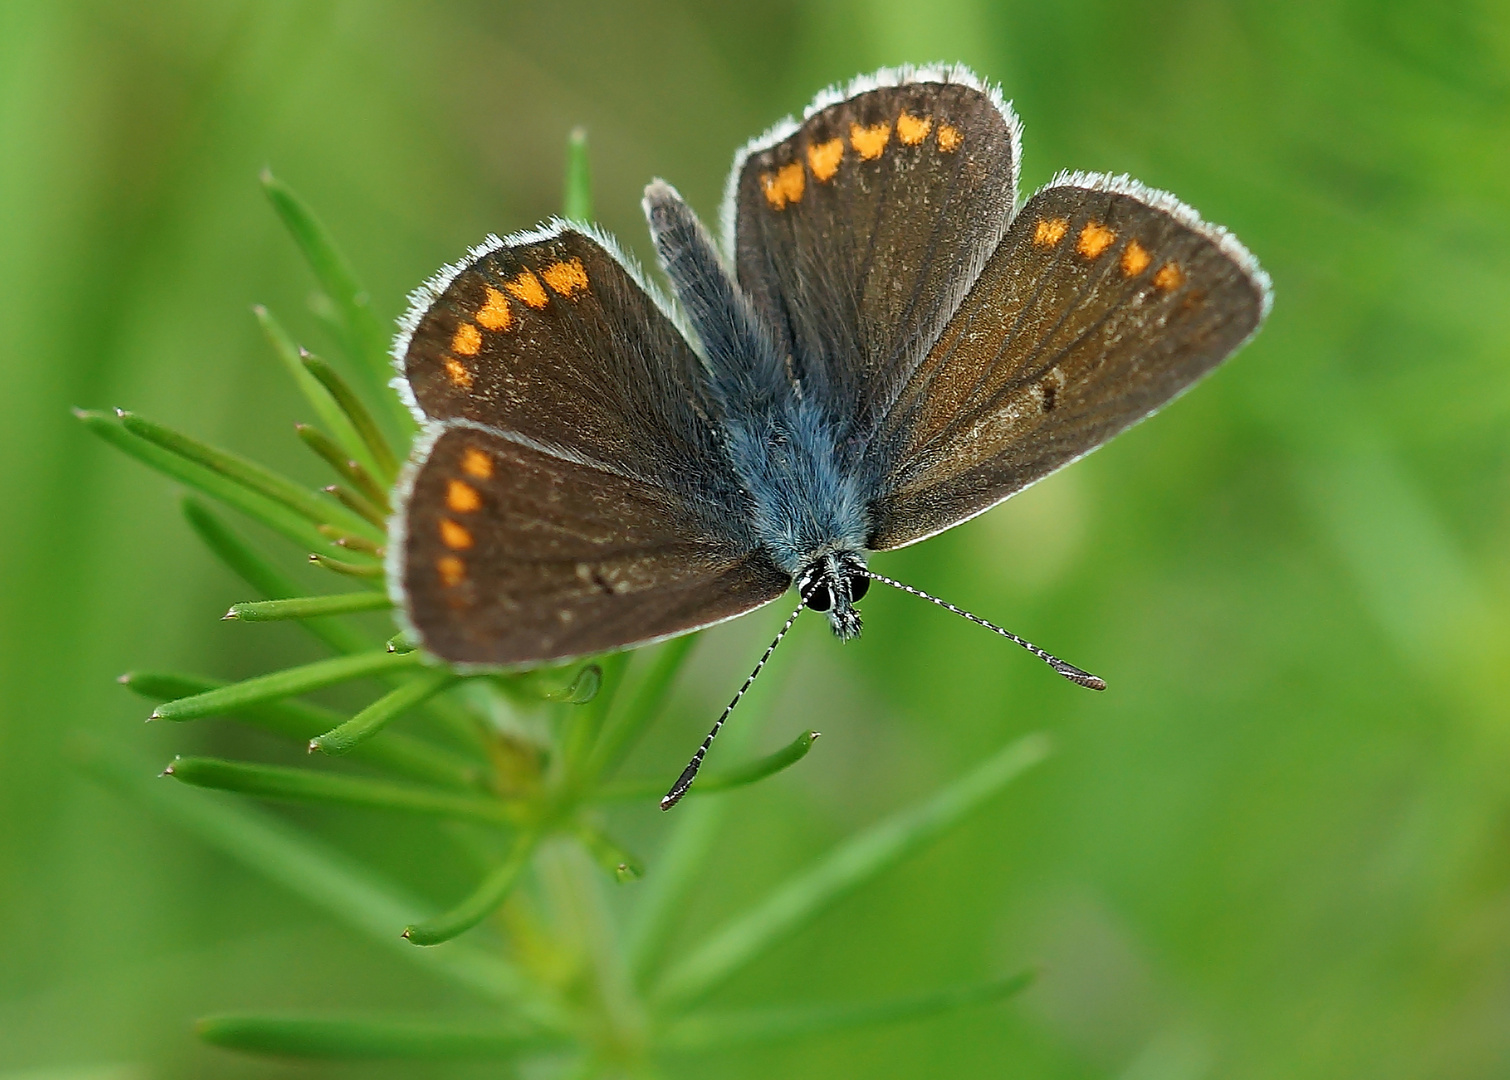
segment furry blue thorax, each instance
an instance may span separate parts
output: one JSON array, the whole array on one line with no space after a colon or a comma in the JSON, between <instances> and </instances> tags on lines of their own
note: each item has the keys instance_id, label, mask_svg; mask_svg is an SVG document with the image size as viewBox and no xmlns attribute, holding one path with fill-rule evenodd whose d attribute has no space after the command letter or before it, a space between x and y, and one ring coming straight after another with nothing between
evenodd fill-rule
<instances>
[{"instance_id":1,"label":"furry blue thorax","mask_svg":"<svg viewBox=\"0 0 1510 1080\"><path fill-rule=\"evenodd\" d=\"M753 502L753 528L774 562L794 578L821 562L835 577L840 564L863 567L864 543L869 531L866 501L852 478L841 472L837 452L837 418L828 415L815 394L804 395L767 330L717 256L712 240L696 217L670 186L658 181L647 187L644 205L660 258L678 299L699 339L735 470ZM848 607L848 591L835 589L835 608Z\"/></svg>"}]
</instances>

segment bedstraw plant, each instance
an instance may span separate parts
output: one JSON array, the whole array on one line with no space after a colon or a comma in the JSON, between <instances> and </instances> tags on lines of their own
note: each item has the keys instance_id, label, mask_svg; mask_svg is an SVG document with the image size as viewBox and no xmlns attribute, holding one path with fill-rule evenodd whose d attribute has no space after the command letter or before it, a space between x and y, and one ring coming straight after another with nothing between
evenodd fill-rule
<instances>
[{"instance_id":1,"label":"bedstraw plant","mask_svg":"<svg viewBox=\"0 0 1510 1080\"><path fill-rule=\"evenodd\" d=\"M661 819L666 835L655 858L644 862L613 838L613 806L632 800L656 801L668 778L622 779L619 766L662 707L697 638L691 634L655 647L520 673L462 674L438 664L399 635L374 634L372 613L391 609L382 574L389 494L416 427L390 386L389 331L329 235L293 191L265 172L265 193L312 270L318 289L312 308L339 347L330 361L301 348L269 310L255 309L274 356L302 391L313 422L295 425L299 439L332 470L334 482L320 491L132 412L77 412L87 429L189 490L181 505L188 525L249 590L224 616L241 623L295 620L326 654L309 662L230 684L181 672L131 671L120 683L156 703L150 718L174 724L224 716L309 748L305 768L187 755L153 766L95 745L80 750L89 773L170 824L299 895L346 927L391 949L475 997L481 1022L444 1016L220 1014L197 1020L201 1039L246 1054L333 1060L536 1059L545 1076L660 1076L686 1055L918 1018L1009 996L1030 980L1025 971L896 1000L836 1004L782 1002L756 1010L715 1010L705 1000L809 919L934 840L1046 755L1048 742L1038 734L1012 742L930 797L864 829L721 923L700 943L668 953L666 943L723 819L718 795L795 765L811 750L819 732L803 731L776 753L705 774L687 804ZM423 816L470 837L481 865L473 889L445 910L431 910L362 862L261 803L359 807ZM334 591L304 596L285 569L290 549L264 556L220 513L228 508L276 533L340 583ZM579 131L570 140L564 212L574 220L591 218L585 141ZM361 681L382 692L350 716L305 699L326 687ZM533 878L541 918L504 917L509 895ZM602 891L626 888L639 893L628 904L608 905ZM759 721L757 701L739 719L746 733ZM238 793L245 802L227 801L195 789Z\"/></svg>"}]
</instances>

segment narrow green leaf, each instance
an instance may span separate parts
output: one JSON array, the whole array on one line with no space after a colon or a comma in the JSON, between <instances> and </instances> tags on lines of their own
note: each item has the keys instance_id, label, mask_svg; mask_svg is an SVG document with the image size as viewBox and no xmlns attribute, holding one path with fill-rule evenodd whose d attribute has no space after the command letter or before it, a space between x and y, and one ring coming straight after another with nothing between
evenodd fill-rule
<instances>
[{"instance_id":1,"label":"narrow green leaf","mask_svg":"<svg viewBox=\"0 0 1510 1080\"><path fill-rule=\"evenodd\" d=\"M369 521L302 486L262 466L128 411L119 411L121 425L136 436L208 469L261 495L280 503L315 524L330 523L359 533L368 532L379 536Z\"/></svg>"},{"instance_id":2,"label":"narrow green leaf","mask_svg":"<svg viewBox=\"0 0 1510 1080\"><path fill-rule=\"evenodd\" d=\"M393 604L384 593L367 591L362 592L313 596L238 603L231 606L223 619L249 621L276 621L389 609Z\"/></svg>"},{"instance_id":3,"label":"narrow green leaf","mask_svg":"<svg viewBox=\"0 0 1510 1080\"><path fill-rule=\"evenodd\" d=\"M677 1050L721 1049L747 1045L768 1045L774 1042L922 1019L975 1005L997 1001L1020 992L1032 983L1037 973L1026 971L978 983L886 1002L848 1005L814 1005L702 1013L674 1020L664 1033L664 1045Z\"/></svg>"},{"instance_id":4,"label":"narrow green leaf","mask_svg":"<svg viewBox=\"0 0 1510 1080\"><path fill-rule=\"evenodd\" d=\"M389 511L388 493L373 479L370 472L358 461L353 459L344 449L318 429L309 424L295 424L297 436L340 476L348 481L358 491L385 514Z\"/></svg>"},{"instance_id":5,"label":"narrow green leaf","mask_svg":"<svg viewBox=\"0 0 1510 1080\"><path fill-rule=\"evenodd\" d=\"M368 538L354 536L328 526L322 526L318 527L321 533L334 542L336 546L351 551L373 556L381 560L386 549Z\"/></svg>"},{"instance_id":6,"label":"narrow green leaf","mask_svg":"<svg viewBox=\"0 0 1510 1080\"><path fill-rule=\"evenodd\" d=\"M593 207L586 130L579 126L571 131L568 142L563 203L563 216L569 220L590 224L593 217Z\"/></svg>"},{"instance_id":7,"label":"narrow green leaf","mask_svg":"<svg viewBox=\"0 0 1510 1080\"><path fill-rule=\"evenodd\" d=\"M187 496L182 500L182 510L190 525L210 550L234 572L268 599L279 599L297 596L302 590L291 580L275 569L195 497ZM345 624L322 619L301 623L306 630L336 651L349 654L370 649L374 644L365 634Z\"/></svg>"},{"instance_id":8,"label":"narrow green leaf","mask_svg":"<svg viewBox=\"0 0 1510 1080\"><path fill-rule=\"evenodd\" d=\"M578 820L574 827L574 832L599 866L621 883L636 880L644 876L643 863L593 824Z\"/></svg>"},{"instance_id":9,"label":"narrow green leaf","mask_svg":"<svg viewBox=\"0 0 1510 1080\"><path fill-rule=\"evenodd\" d=\"M703 794L723 791L757 782L791 766L805 757L821 733L814 731L804 733L791 743L773 753L730 771L701 778L688 794L699 791ZM616 784L605 786L590 796L593 801L618 801L642 799L659 799L666 789L665 781L651 781Z\"/></svg>"},{"instance_id":10,"label":"narrow green leaf","mask_svg":"<svg viewBox=\"0 0 1510 1080\"><path fill-rule=\"evenodd\" d=\"M386 516L376 505L354 489L335 483L322 489L331 495L346 509L386 533Z\"/></svg>"},{"instance_id":11,"label":"narrow green leaf","mask_svg":"<svg viewBox=\"0 0 1510 1080\"><path fill-rule=\"evenodd\" d=\"M569 683L552 687L543 687L540 692L541 698L548 701L578 705L583 705L593 700L601 689L603 677L602 668L597 664L587 664L579 668Z\"/></svg>"},{"instance_id":12,"label":"narrow green leaf","mask_svg":"<svg viewBox=\"0 0 1510 1080\"><path fill-rule=\"evenodd\" d=\"M376 942L476 993L509 1006L530 1023L558 1031L569 1031L571 1020L552 990L528 979L523 973L491 952L459 941L431 951L409 948L394 931L420 903L347 856L273 816L248 805L161 783L143 763L83 740L72 746L76 757L90 775L254 871L279 884Z\"/></svg>"},{"instance_id":13,"label":"narrow green leaf","mask_svg":"<svg viewBox=\"0 0 1510 1080\"><path fill-rule=\"evenodd\" d=\"M385 646L388 652L405 653L414 651L416 647L402 631L388 639Z\"/></svg>"},{"instance_id":14,"label":"narrow green leaf","mask_svg":"<svg viewBox=\"0 0 1510 1080\"><path fill-rule=\"evenodd\" d=\"M473 893L451 910L425 922L409 925L402 936L414 945L431 946L446 942L476 925L498 908L516 883L540 838L538 832L531 830L519 834L505 860L486 877Z\"/></svg>"},{"instance_id":15,"label":"narrow green leaf","mask_svg":"<svg viewBox=\"0 0 1510 1080\"><path fill-rule=\"evenodd\" d=\"M379 563L355 563L332 558L318 553L311 553L309 557L310 563L330 571L346 576L374 580L382 578L385 573L383 565Z\"/></svg>"},{"instance_id":16,"label":"narrow green leaf","mask_svg":"<svg viewBox=\"0 0 1510 1080\"><path fill-rule=\"evenodd\" d=\"M94 433L148 466L221 502L260 522L306 550L328 549L332 544L304 517L224 476L142 439L126 430L116 418L97 412L75 409L75 415Z\"/></svg>"},{"instance_id":17,"label":"narrow green leaf","mask_svg":"<svg viewBox=\"0 0 1510 1080\"><path fill-rule=\"evenodd\" d=\"M861 885L933 840L1004 788L1012 780L1049 754L1049 741L1044 735L1030 735L1006 746L975 769L916 806L908 808L852 837L805 871L795 876L750 910L728 922L666 972L653 994L665 1006L683 1006L707 993L764 952Z\"/></svg>"},{"instance_id":18,"label":"narrow green leaf","mask_svg":"<svg viewBox=\"0 0 1510 1080\"><path fill-rule=\"evenodd\" d=\"M274 800L355 806L477 821L492 824L507 824L517 819L517 813L503 802L479 795L467 795L425 787L307 769L254 764L203 757L178 757L164 769L164 774L194 786L224 790Z\"/></svg>"},{"instance_id":19,"label":"narrow green leaf","mask_svg":"<svg viewBox=\"0 0 1510 1080\"><path fill-rule=\"evenodd\" d=\"M304 367L298 346L266 308L259 305L253 310L279 360L289 372L322 424L331 432L335 442L344 452L345 457L355 459L371 470L375 465L365 445L345 414L326 388Z\"/></svg>"},{"instance_id":20,"label":"narrow green leaf","mask_svg":"<svg viewBox=\"0 0 1510 1080\"><path fill-rule=\"evenodd\" d=\"M331 755L342 755L371 738L390 722L455 682L459 678L447 668L427 669L366 707L349 720L311 740L309 747L311 752L318 751ZM417 653L388 653L382 654L399 661L418 659Z\"/></svg>"},{"instance_id":21,"label":"narrow green leaf","mask_svg":"<svg viewBox=\"0 0 1510 1080\"><path fill-rule=\"evenodd\" d=\"M394 1060L510 1059L524 1052L570 1045L563 1036L490 1025L471 1025L391 1018L329 1018L225 1014L202 1018L195 1024L199 1036L208 1043L231 1050L260 1055L329 1060Z\"/></svg>"},{"instance_id":22,"label":"narrow green leaf","mask_svg":"<svg viewBox=\"0 0 1510 1080\"><path fill-rule=\"evenodd\" d=\"M630 653L621 652L601 657L596 663L600 670L600 685L592 699L570 715L564 736L562 755L569 775L580 785L584 779L591 753L614 702L630 659Z\"/></svg>"},{"instance_id":23,"label":"narrow green leaf","mask_svg":"<svg viewBox=\"0 0 1510 1080\"><path fill-rule=\"evenodd\" d=\"M151 719L182 721L235 711L248 706L300 695L342 682L420 666L420 654L390 654L385 651L374 651L324 660L267 674L160 705L152 714Z\"/></svg>"},{"instance_id":24,"label":"narrow green leaf","mask_svg":"<svg viewBox=\"0 0 1510 1080\"><path fill-rule=\"evenodd\" d=\"M384 483L392 483L397 473L397 460L371 414L354 391L327 362L307 350L300 350L301 362L307 371L319 381L335 400L361 438L376 466L377 471Z\"/></svg>"},{"instance_id":25,"label":"narrow green leaf","mask_svg":"<svg viewBox=\"0 0 1510 1080\"><path fill-rule=\"evenodd\" d=\"M261 175L264 190L314 272L322 290L339 311L353 357L376 393L397 406L395 414L405 426L400 430L411 430L412 421L386 386L393 372L387 356L391 335L373 312L369 294L359 283L349 263L338 249L330 233L303 202L267 169Z\"/></svg>"},{"instance_id":26,"label":"narrow green leaf","mask_svg":"<svg viewBox=\"0 0 1510 1080\"><path fill-rule=\"evenodd\" d=\"M396 732L353 749L351 758L410 778L457 788L475 788L479 780L479 767L465 756L404 733ZM230 717L287 739L306 749L311 739L343 722L345 717L333 710L297 701L273 701L237 708ZM130 672L120 677L120 682L139 695L155 701L165 701L199 694L225 686L224 682L191 675L160 672Z\"/></svg>"},{"instance_id":27,"label":"narrow green leaf","mask_svg":"<svg viewBox=\"0 0 1510 1080\"><path fill-rule=\"evenodd\" d=\"M697 634L688 634L662 644L649 670L639 681L632 696L613 724L608 726L595 748L586 776L593 779L610 775L628 754L650 723L660 712L669 691L698 638Z\"/></svg>"}]
</instances>

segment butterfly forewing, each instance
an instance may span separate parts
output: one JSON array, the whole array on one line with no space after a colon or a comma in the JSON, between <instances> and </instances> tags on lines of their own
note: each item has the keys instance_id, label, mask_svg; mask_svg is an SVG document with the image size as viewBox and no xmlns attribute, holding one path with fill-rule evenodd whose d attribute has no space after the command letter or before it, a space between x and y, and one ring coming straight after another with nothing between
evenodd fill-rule
<instances>
[{"instance_id":1,"label":"butterfly forewing","mask_svg":"<svg viewBox=\"0 0 1510 1080\"><path fill-rule=\"evenodd\" d=\"M725 460L697 358L681 334L625 267L595 238L565 227L490 245L446 281L416 321L401 362L417 406L431 419L461 419L488 425L659 484L671 484L724 500L734 497L733 475Z\"/></svg>"},{"instance_id":2,"label":"butterfly forewing","mask_svg":"<svg viewBox=\"0 0 1510 1080\"><path fill-rule=\"evenodd\" d=\"M868 452L887 462L881 496L871 504L872 549L891 549L926 537L982 511L1097 446L1169 401L1229 355L1254 332L1268 309L1268 279L1236 240L1201 221L1171 197L1124 179L1074 175L1052 183L1026 204L949 324L897 398Z\"/></svg>"},{"instance_id":3,"label":"butterfly forewing","mask_svg":"<svg viewBox=\"0 0 1510 1080\"><path fill-rule=\"evenodd\" d=\"M449 662L507 665L592 653L664 637L742 613L777 597L789 582L757 552L744 493L730 466L696 356L673 324L623 265L594 236L558 228L490 245L421 294L399 352L411 397L427 421L428 434L400 491L390 538L390 586L420 644Z\"/></svg>"},{"instance_id":4,"label":"butterfly forewing","mask_svg":"<svg viewBox=\"0 0 1510 1080\"><path fill-rule=\"evenodd\" d=\"M736 165L726 215L732 214L734 256L739 283L776 335L803 390L825 401L842 440L867 433L932 343L1003 234L1012 211L1017 163L1017 123L1007 106L962 70L888 76L901 85L876 86L815 110L795 131L773 143L758 141Z\"/></svg>"}]
</instances>

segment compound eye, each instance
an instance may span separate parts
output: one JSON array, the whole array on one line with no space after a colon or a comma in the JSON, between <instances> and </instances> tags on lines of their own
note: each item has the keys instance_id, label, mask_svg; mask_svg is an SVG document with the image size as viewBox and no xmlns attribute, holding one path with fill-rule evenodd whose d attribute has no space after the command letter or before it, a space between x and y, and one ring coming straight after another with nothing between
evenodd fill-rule
<instances>
[{"instance_id":1,"label":"compound eye","mask_svg":"<svg viewBox=\"0 0 1510 1080\"><path fill-rule=\"evenodd\" d=\"M809 609L820 612L828 611L832 605L832 595L829 586L825 583L817 583L808 593L804 602Z\"/></svg>"},{"instance_id":2,"label":"compound eye","mask_svg":"<svg viewBox=\"0 0 1510 1080\"><path fill-rule=\"evenodd\" d=\"M870 583L869 577L860 574L850 575L847 582L851 602L857 602L863 598L868 591Z\"/></svg>"}]
</instances>

